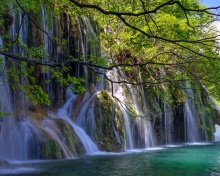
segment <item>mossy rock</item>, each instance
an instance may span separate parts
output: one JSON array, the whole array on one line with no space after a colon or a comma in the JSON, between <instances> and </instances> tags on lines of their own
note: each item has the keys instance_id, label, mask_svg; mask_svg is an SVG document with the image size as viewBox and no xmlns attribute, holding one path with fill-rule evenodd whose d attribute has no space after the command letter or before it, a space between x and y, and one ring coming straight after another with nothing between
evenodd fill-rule
<instances>
[{"instance_id":1,"label":"mossy rock","mask_svg":"<svg viewBox=\"0 0 220 176\"><path fill-rule=\"evenodd\" d=\"M104 139L102 140L97 143L97 144L100 150L110 152L124 152L125 150L123 145L115 141L112 141L108 139Z\"/></svg>"},{"instance_id":2,"label":"mossy rock","mask_svg":"<svg viewBox=\"0 0 220 176\"><path fill-rule=\"evenodd\" d=\"M123 146L121 144L125 143L124 142L124 137L123 116L119 106L112 98L108 93L107 91L102 91L98 93L96 98L95 99L95 103L94 110L96 126L96 134L95 139L100 149L105 151L112 152L122 151L123 150ZM117 141L114 130L114 127L117 132L120 139L120 144Z\"/></svg>"},{"instance_id":3,"label":"mossy rock","mask_svg":"<svg viewBox=\"0 0 220 176\"><path fill-rule=\"evenodd\" d=\"M56 141L49 139L48 140L40 143L40 158L43 159L60 159L64 158L64 156L62 150L60 146Z\"/></svg>"},{"instance_id":4,"label":"mossy rock","mask_svg":"<svg viewBox=\"0 0 220 176\"><path fill-rule=\"evenodd\" d=\"M54 138L51 134L47 132L44 128L48 128L47 126L43 128L41 126L39 129L38 138L39 152L41 160L42 159L60 159L68 157L75 156L75 157L81 155L85 153L85 149L84 149L83 145L73 129L66 121L62 119L54 118L55 119L49 119L53 122L54 126L52 127L58 131L55 132L62 142L62 145L65 149L65 153L60 145Z\"/></svg>"},{"instance_id":5,"label":"mossy rock","mask_svg":"<svg viewBox=\"0 0 220 176\"><path fill-rule=\"evenodd\" d=\"M66 144L71 150L75 157L76 156L81 155L85 153L85 150L82 143L75 132L72 128L68 123L61 119L54 119L62 133L65 139L65 142Z\"/></svg>"}]
</instances>

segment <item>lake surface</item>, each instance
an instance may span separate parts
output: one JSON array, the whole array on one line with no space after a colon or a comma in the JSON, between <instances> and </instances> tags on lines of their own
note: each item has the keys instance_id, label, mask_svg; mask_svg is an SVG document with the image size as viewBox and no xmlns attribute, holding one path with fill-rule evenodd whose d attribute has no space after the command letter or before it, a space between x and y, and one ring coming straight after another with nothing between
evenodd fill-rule
<instances>
[{"instance_id":1,"label":"lake surface","mask_svg":"<svg viewBox=\"0 0 220 176\"><path fill-rule=\"evenodd\" d=\"M0 175L23 175L30 176L28 175L39 176L220 176L220 143L208 143L206 144L188 145L186 144L182 146L165 146L153 149L139 150L129 151L125 153L118 154L114 153L102 153L92 156L84 156L80 158L68 160L50 161L36 161L25 163L18 163L4 168L0 168Z\"/></svg>"}]
</instances>

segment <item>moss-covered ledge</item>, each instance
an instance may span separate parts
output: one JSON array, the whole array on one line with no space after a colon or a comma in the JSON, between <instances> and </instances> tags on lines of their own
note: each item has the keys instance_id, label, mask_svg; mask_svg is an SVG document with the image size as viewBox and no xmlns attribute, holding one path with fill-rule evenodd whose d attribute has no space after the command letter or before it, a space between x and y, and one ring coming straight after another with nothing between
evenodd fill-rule
<instances>
[{"instance_id":1,"label":"moss-covered ledge","mask_svg":"<svg viewBox=\"0 0 220 176\"><path fill-rule=\"evenodd\" d=\"M119 152L124 151L124 146L123 148L124 140L124 135L123 116L119 106L109 94L107 91L103 90L98 93L95 99L95 103L94 110L96 126L96 135L95 139L100 149L101 150L111 152Z\"/></svg>"}]
</instances>

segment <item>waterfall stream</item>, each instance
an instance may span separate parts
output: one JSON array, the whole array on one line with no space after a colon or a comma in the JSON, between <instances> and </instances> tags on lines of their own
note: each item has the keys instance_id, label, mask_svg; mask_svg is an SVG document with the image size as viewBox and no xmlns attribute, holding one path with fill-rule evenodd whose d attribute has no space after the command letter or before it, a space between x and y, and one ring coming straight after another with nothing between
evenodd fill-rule
<instances>
[{"instance_id":1,"label":"waterfall stream","mask_svg":"<svg viewBox=\"0 0 220 176\"><path fill-rule=\"evenodd\" d=\"M80 139L83 144L84 147L86 151L86 153L90 154L91 153L97 152L99 151L98 148L88 135L86 134L84 130L73 122L71 121L69 117L70 117L71 107L72 104L71 104L75 97L74 93L71 92L70 88L68 88L67 91L67 100L65 104L62 107L58 109L58 111L57 115L61 118L65 120L74 130Z\"/></svg>"},{"instance_id":2,"label":"waterfall stream","mask_svg":"<svg viewBox=\"0 0 220 176\"><path fill-rule=\"evenodd\" d=\"M74 156L68 147L63 141L64 141L64 138L61 133L59 129L56 124L52 121L48 119L42 122L43 131L44 131L49 134L52 138L53 139L60 145L65 156L65 158L73 158Z\"/></svg>"},{"instance_id":3,"label":"waterfall stream","mask_svg":"<svg viewBox=\"0 0 220 176\"><path fill-rule=\"evenodd\" d=\"M141 148L143 147L142 143L144 143L144 147L151 147L155 145L155 140L152 127L151 128L151 123L149 119L147 119L147 114L143 112L146 108L146 104L144 107L141 105L137 98L138 97L137 92L132 86L116 84L114 84L113 90L114 94L120 102L121 112L122 110L125 125L126 135L126 139L125 148L128 149ZM117 74L118 70L115 70L110 72L109 71L108 75L111 79L116 81L117 82L119 81L118 77L120 74L121 78L119 79L123 80L123 73L119 71L121 73ZM130 97L129 102L126 96L125 98L125 92L127 91L128 92ZM132 125L135 125L132 123L136 123L137 129L137 131L132 129ZM130 113L135 117L130 117L129 112L129 111L133 111ZM142 93L142 98L145 97L144 92L143 90ZM134 118L135 122L131 122L130 119ZM138 133L138 135L136 139L135 138L135 133ZM136 146L134 146L134 141L136 141ZM132 107L132 109L128 110L128 109ZM146 101L145 99L142 101ZM142 111L141 107L143 107Z\"/></svg>"},{"instance_id":4,"label":"waterfall stream","mask_svg":"<svg viewBox=\"0 0 220 176\"><path fill-rule=\"evenodd\" d=\"M194 95L193 91L191 87L188 82L188 84L186 88L187 95L187 99L184 105L184 123L185 137L185 141L188 142L195 142L199 141L199 136L197 128L198 124L197 126L196 115L196 111L194 101Z\"/></svg>"},{"instance_id":5,"label":"waterfall stream","mask_svg":"<svg viewBox=\"0 0 220 176\"><path fill-rule=\"evenodd\" d=\"M7 70L5 70L4 59L1 63L1 68L3 67L3 69L1 69L2 74L1 73L0 81L1 85L0 86L0 109L3 114L3 117L0 117L0 158L4 158L10 160L26 160L35 156L34 151L37 148L34 146L33 135L33 127L26 119L18 121L14 119L13 112L11 105L10 92L9 86L7 81L6 81L4 72ZM0 47L2 44L2 39L0 36ZM1 58L5 58L2 56L0 56Z\"/></svg>"},{"instance_id":6,"label":"waterfall stream","mask_svg":"<svg viewBox=\"0 0 220 176\"><path fill-rule=\"evenodd\" d=\"M166 143L167 144L172 144L172 133L173 129L171 128L173 128L172 121L173 117L172 119L172 111L169 105L166 104L166 102L164 102L164 115L165 127Z\"/></svg>"}]
</instances>

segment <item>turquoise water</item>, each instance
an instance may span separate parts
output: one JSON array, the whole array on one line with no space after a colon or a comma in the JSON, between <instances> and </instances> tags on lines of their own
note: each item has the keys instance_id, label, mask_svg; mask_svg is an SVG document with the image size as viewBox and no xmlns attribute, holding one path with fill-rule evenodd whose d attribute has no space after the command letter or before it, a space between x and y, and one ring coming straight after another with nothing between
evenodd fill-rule
<instances>
[{"instance_id":1,"label":"turquoise water","mask_svg":"<svg viewBox=\"0 0 220 176\"><path fill-rule=\"evenodd\" d=\"M6 168L0 168L0 175L18 175L57 176L220 176L220 143L212 143L205 145L186 145L178 147L164 147L156 149L137 151L131 151L127 153L90 156L84 156L78 159L55 161L47 161L45 162L39 161L28 163L16 164Z\"/></svg>"}]
</instances>

